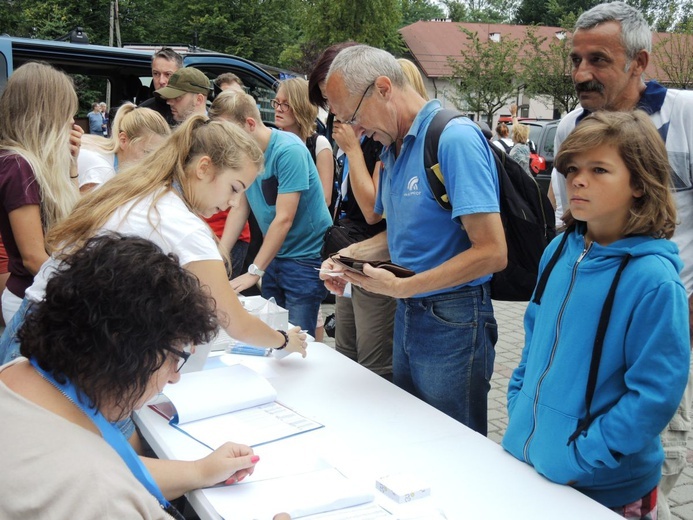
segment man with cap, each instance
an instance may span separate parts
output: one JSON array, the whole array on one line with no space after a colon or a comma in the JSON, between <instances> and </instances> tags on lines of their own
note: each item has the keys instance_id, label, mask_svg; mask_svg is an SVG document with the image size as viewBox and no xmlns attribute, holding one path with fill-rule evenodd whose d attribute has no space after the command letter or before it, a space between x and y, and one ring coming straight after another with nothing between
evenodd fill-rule
<instances>
[{"instance_id":1,"label":"man with cap","mask_svg":"<svg viewBox=\"0 0 693 520\"><path fill-rule=\"evenodd\" d=\"M186 67L177 70L170 78L166 86L155 91L161 98L165 99L167 103L171 108L173 119L179 124L194 114L206 114L206 105L207 97L211 90L210 81L204 73L197 69L192 67Z\"/></svg>"}]
</instances>

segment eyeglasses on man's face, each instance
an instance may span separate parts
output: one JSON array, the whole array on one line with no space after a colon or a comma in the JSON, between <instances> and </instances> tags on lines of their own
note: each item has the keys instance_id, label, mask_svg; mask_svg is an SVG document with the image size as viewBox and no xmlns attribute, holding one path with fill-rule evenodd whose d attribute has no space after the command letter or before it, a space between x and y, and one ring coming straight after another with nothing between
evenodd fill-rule
<instances>
[{"instance_id":1,"label":"eyeglasses on man's face","mask_svg":"<svg viewBox=\"0 0 693 520\"><path fill-rule=\"evenodd\" d=\"M175 371L177 374L181 370L191 355L192 353L184 350L180 350L170 347L165 347L165 349L177 356L178 356L178 360Z\"/></svg>"},{"instance_id":2,"label":"eyeglasses on man's face","mask_svg":"<svg viewBox=\"0 0 693 520\"><path fill-rule=\"evenodd\" d=\"M289 110L291 108L289 104L285 102L280 102L276 99L271 99L270 104L272 108L281 112L285 112Z\"/></svg>"},{"instance_id":3,"label":"eyeglasses on man's face","mask_svg":"<svg viewBox=\"0 0 693 520\"><path fill-rule=\"evenodd\" d=\"M366 95L370 89L370 88L374 86L374 83L370 83L362 95L356 108L353 114L350 119L345 121L341 121L341 123L352 126L356 124L357 120L357 115L360 108Z\"/></svg>"}]
</instances>

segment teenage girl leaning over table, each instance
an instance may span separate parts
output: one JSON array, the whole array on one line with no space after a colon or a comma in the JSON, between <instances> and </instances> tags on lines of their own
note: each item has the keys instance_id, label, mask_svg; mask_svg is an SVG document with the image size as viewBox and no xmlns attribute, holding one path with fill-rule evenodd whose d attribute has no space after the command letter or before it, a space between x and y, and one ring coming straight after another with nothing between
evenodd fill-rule
<instances>
[{"instance_id":1,"label":"teenage girl leaning over table","mask_svg":"<svg viewBox=\"0 0 693 520\"><path fill-rule=\"evenodd\" d=\"M240 196L254 180L263 163L263 155L258 146L235 125L222 121L209 121L206 116L194 116L180 126L154 154L147 156L138 164L121 171L117 176L81 199L70 216L53 228L46 238L47 247L51 253L67 253L81 246L89 238L103 231L115 231L152 240L166 252L174 252L184 267L197 276L216 301L216 311L220 324L230 336L250 345L296 352L306 357L306 336L297 326L286 332L274 330L245 310L229 284L223 259L210 229L200 216L208 216L237 204ZM30 302L42 301L46 283L59 263L54 254L42 267L15 317L6 329L0 341L0 362L6 362L16 357L18 347L14 333L22 321Z\"/></svg>"},{"instance_id":2,"label":"teenage girl leaning over table","mask_svg":"<svg viewBox=\"0 0 693 520\"><path fill-rule=\"evenodd\" d=\"M249 446L228 442L202 459L185 461L138 458L124 436L111 423L127 416L180 378L179 372L190 354L187 345L208 341L218 329L213 300L189 271L181 267L175 255L167 254L150 241L136 237L102 233L63 260L61 270L47 283L46 298L35 305L19 332L22 357L0 368L0 413L4 421L0 434L0 519L41 518L183 520L183 516L168 502L187 491L219 484L234 484L251 475L260 459ZM273 518L286 520L290 517L283 513Z\"/></svg>"}]
</instances>

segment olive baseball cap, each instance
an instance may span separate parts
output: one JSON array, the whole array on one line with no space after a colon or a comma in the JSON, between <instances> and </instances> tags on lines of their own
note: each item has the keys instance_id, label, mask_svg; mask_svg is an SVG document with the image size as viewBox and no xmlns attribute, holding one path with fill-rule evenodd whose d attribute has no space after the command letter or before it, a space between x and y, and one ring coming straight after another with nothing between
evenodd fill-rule
<instances>
[{"instance_id":1,"label":"olive baseball cap","mask_svg":"<svg viewBox=\"0 0 693 520\"><path fill-rule=\"evenodd\" d=\"M210 81L201 70L191 67L186 67L177 70L170 78L167 86L157 90L155 92L165 99L174 99L186 93L190 93L209 94L211 90Z\"/></svg>"}]
</instances>

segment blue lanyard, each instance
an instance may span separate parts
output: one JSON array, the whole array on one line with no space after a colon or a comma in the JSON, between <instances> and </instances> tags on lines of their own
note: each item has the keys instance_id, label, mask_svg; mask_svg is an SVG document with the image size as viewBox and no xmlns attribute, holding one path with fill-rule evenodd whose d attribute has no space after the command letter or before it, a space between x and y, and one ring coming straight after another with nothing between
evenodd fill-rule
<instances>
[{"instance_id":1,"label":"blue lanyard","mask_svg":"<svg viewBox=\"0 0 693 520\"><path fill-rule=\"evenodd\" d=\"M120 456L140 483L156 498L163 509L169 510L171 506L162 493L146 467L122 433L88 402L88 397L79 394L73 384L68 380L63 384L57 382L51 373L47 372L40 367L34 358L30 358L30 362L40 375L60 391L86 414L94 423L100 431L103 437Z\"/></svg>"}]
</instances>

